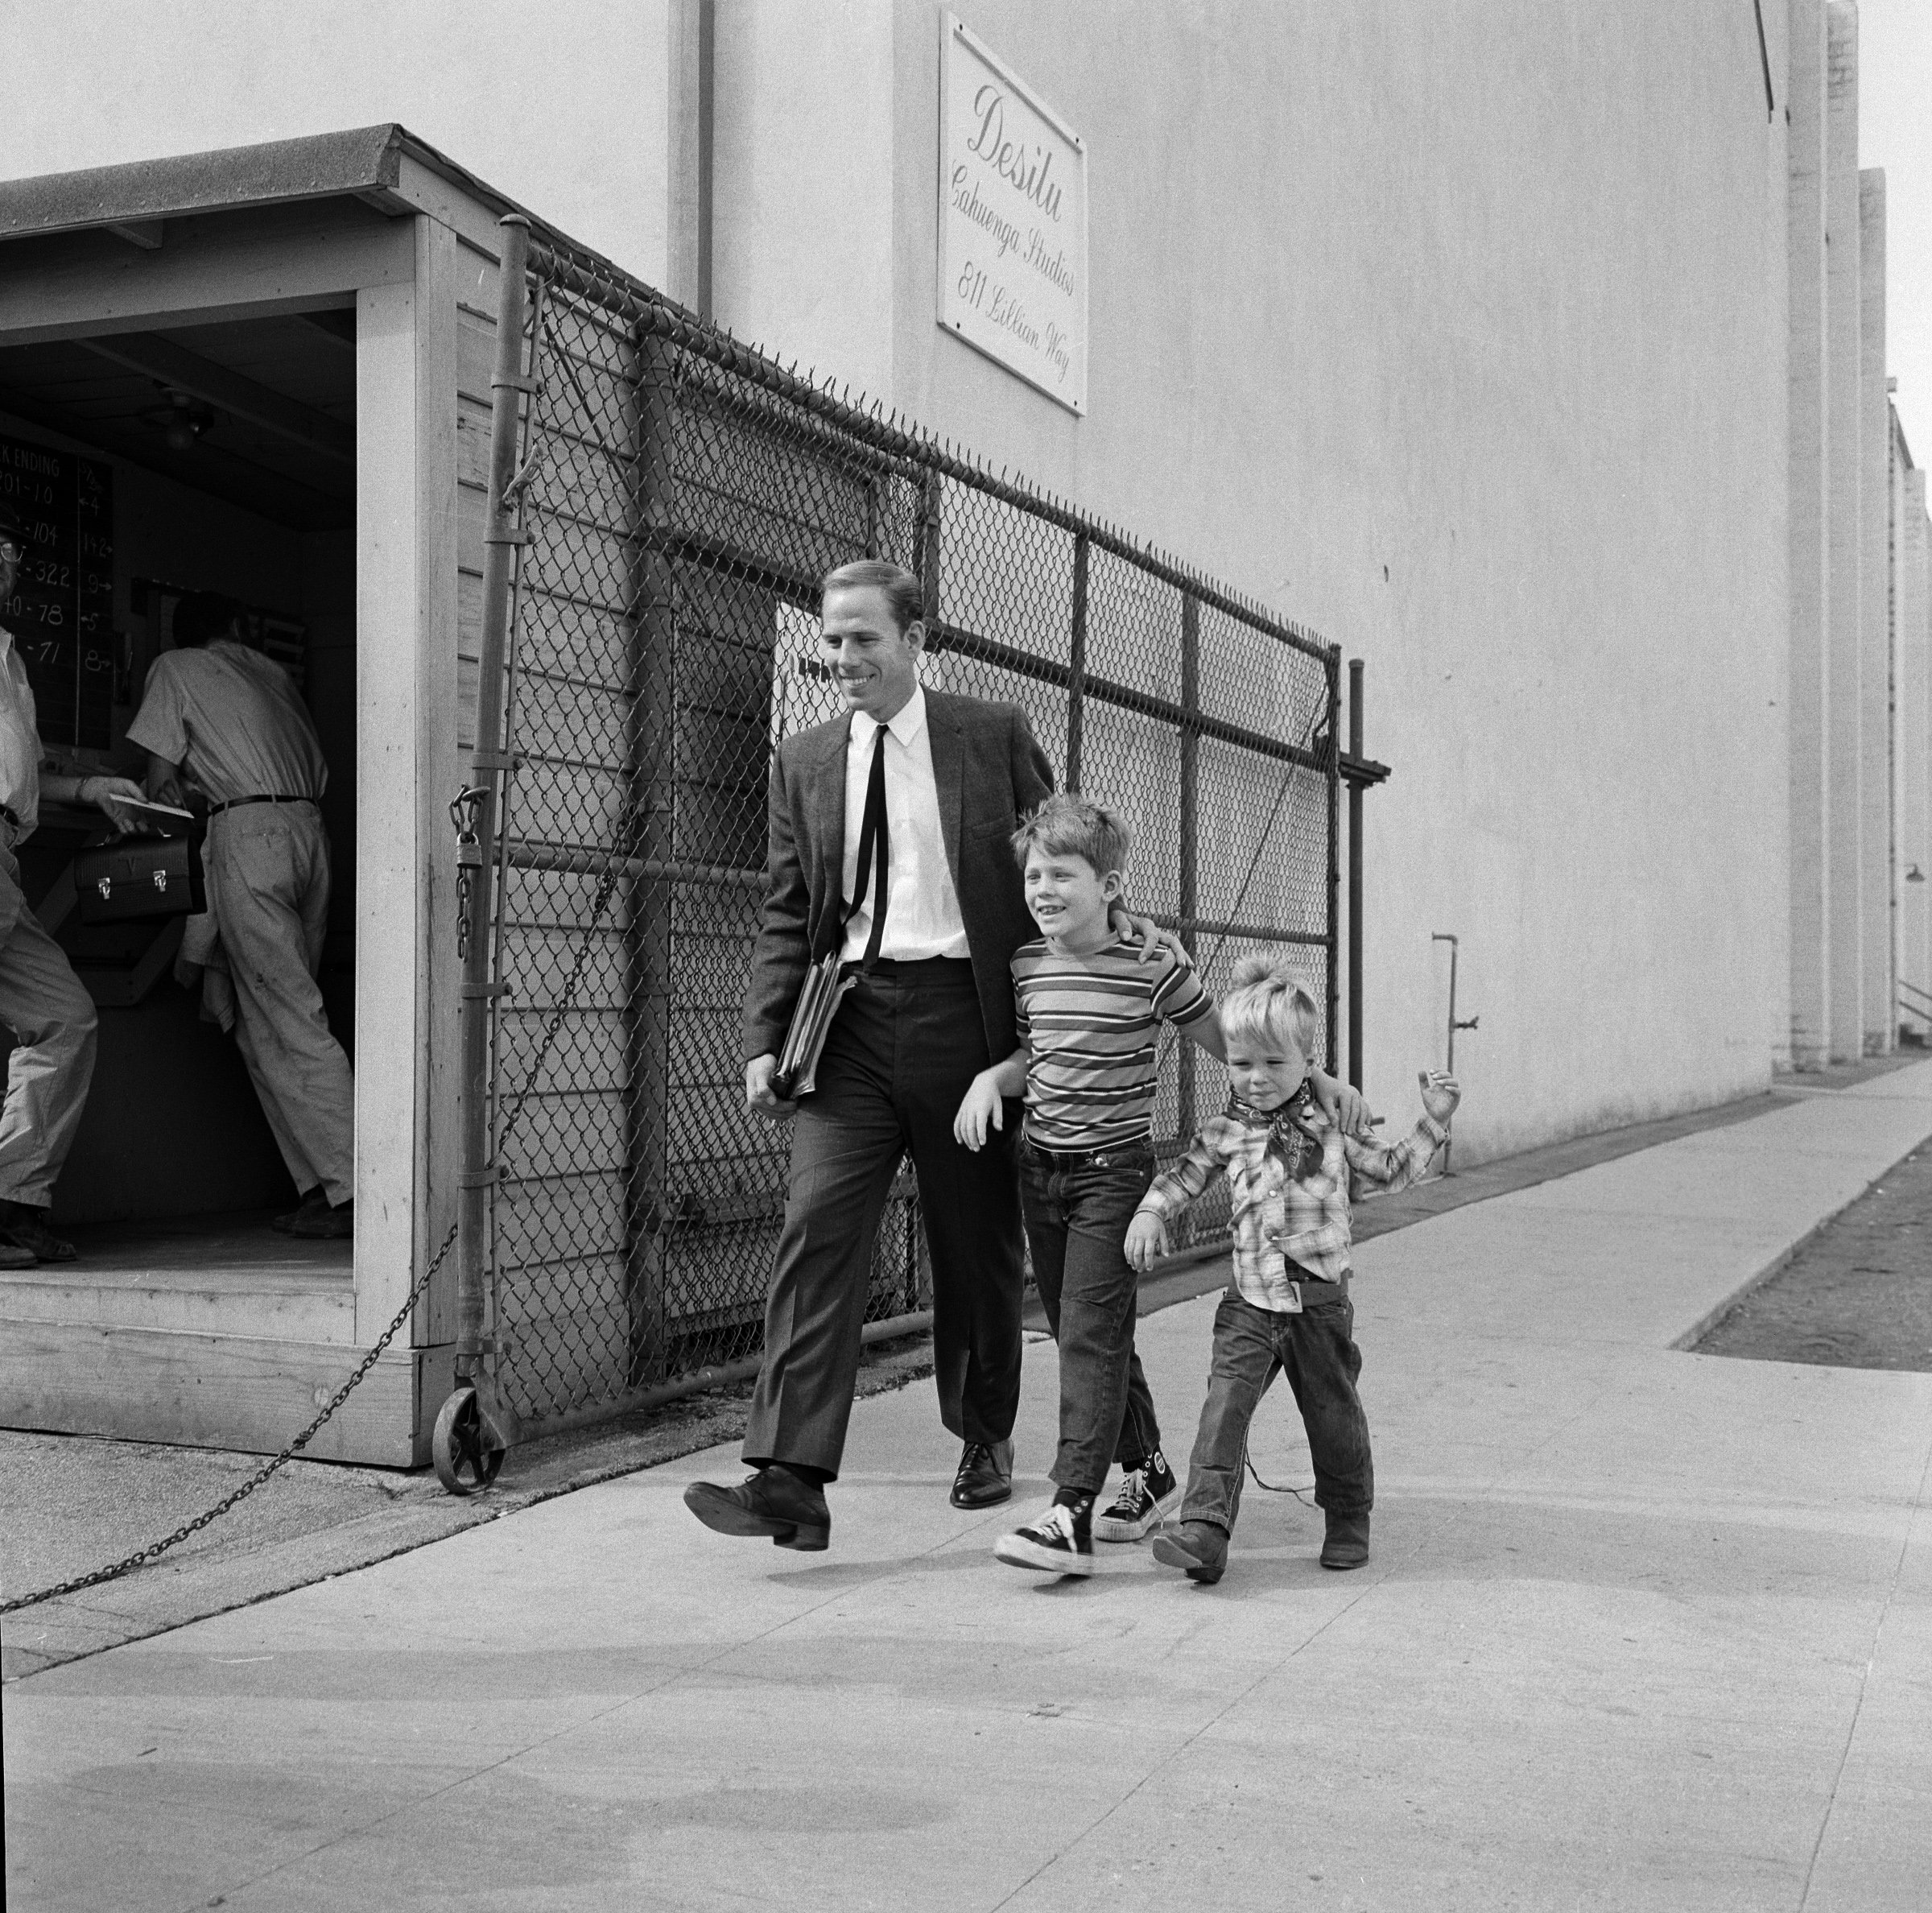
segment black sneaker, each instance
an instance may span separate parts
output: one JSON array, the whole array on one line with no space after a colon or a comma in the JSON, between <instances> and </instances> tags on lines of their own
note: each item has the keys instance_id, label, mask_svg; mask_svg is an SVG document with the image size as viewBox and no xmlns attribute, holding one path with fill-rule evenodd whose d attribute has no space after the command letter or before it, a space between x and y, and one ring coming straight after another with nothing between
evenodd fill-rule
<instances>
[{"instance_id":1,"label":"black sneaker","mask_svg":"<svg viewBox=\"0 0 1932 1913\"><path fill-rule=\"evenodd\" d=\"M994 1549L996 1558L1008 1564L1059 1576L1087 1576L1095 1572L1091 1527L1092 1497L1086 1497L1075 1506L1055 1502L1037 1520L1000 1539Z\"/></svg>"},{"instance_id":2,"label":"black sneaker","mask_svg":"<svg viewBox=\"0 0 1932 1913\"><path fill-rule=\"evenodd\" d=\"M1142 1539L1179 1501L1182 1490L1162 1453L1158 1450L1138 1466L1127 1472L1113 1503L1094 1518L1092 1531L1096 1541L1129 1543Z\"/></svg>"}]
</instances>

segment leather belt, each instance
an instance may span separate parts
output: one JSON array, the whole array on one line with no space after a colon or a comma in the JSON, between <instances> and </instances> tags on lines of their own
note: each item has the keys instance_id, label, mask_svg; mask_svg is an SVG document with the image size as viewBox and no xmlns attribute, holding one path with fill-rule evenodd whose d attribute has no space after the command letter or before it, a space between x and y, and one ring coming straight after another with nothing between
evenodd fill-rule
<instances>
[{"instance_id":1,"label":"leather belt","mask_svg":"<svg viewBox=\"0 0 1932 1913\"><path fill-rule=\"evenodd\" d=\"M1348 1278L1345 1275L1338 1280L1332 1281L1307 1277L1293 1278L1294 1286L1298 1289L1304 1308L1311 1302L1347 1297L1348 1293Z\"/></svg>"},{"instance_id":2,"label":"leather belt","mask_svg":"<svg viewBox=\"0 0 1932 1913\"><path fill-rule=\"evenodd\" d=\"M1045 1147L1023 1135L1020 1142L1022 1151L1062 1171L1087 1168L1100 1169L1137 1166L1153 1155L1151 1142L1143 1141L1098 1151L1057 1151Z\"/></svg>"},{"instance_id":3,"label":"leather belt","mask_svg":"<svg viewBox=\"0 0 1932 1913\"><path fill-rule=\"evenodd\" d=\"M208 815L212 817L236 808L264 804L279 805L317 802L313 797L282 794L262 794L209 804Z\"/></svg>"},{"instance_id":4,"label":"leather belt","mask_svg":"<svg viewBox=\"0 0 1932 1913\"><path fill-rule=\"evenodd\" d=\"M969 982L974 975L971 958L935 957L919 960L873 959L870 973L873 977L944 981ZM841 965L841 976L857 976L861 971L857 961L848 961Z\"/></svg>"}]
</instances>

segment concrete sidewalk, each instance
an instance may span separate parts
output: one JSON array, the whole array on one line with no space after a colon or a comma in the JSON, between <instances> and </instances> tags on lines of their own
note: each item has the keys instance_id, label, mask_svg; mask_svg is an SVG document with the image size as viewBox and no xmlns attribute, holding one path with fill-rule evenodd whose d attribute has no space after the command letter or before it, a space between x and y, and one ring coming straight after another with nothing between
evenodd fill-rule
<instances>
[{"instance_id":1,"label":"concrete sidewalk","mask_svg":"<svg viewBox=\"0 0 1932 1913\"><path fill-rule=\"evenodd\" d=\"M14 1683L5 1704L9 1903L24 1907L795 1907L1924 1908L1932 1894L1932 1376L1719 1360L1674 1352L1727 1301L1932 1131L1931 1064L1441 1215L1364 1246L1356 1299L1380 1489L1371 1566L1347 1576L1319 1569L1319 1514L1291 1498L1249 1491L1226 1580L1200 1590L1125 1548L1092 1584L1046 1584L993 1564L991 1541L1045 1496L1056 1384L1051 1345L1030 1351L1017 1506L975 1519L944 1502L953 1459L923 1383L859 1405L828 1556L802 1556L710 1535L679 1503L688 1479L736 1473L720 1450L554 1500L359 1572ZM1144 1321L1141 1347L1174 1449L1187 1449L1205 1374L1210 1299ZM1257 1421L1253 1460L1269 1481L1307 1481L1305 1448L1285 1389Z\"/></svg>"}]
</instances>

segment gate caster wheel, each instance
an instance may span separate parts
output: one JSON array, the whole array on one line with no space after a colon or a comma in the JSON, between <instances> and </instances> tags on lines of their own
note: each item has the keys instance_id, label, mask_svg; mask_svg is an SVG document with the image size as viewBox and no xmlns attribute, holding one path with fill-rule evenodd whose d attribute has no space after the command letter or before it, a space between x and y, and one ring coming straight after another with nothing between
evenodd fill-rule
<instances>
[{"instance_id":1,"label":"gate caster wheel","mask_svg":"<svg viewBox=\"0 0 1932 1913\"><path fill-rule=\"evenodd\" d=\"M464 1498L488 1488L497 1477L506 1450L489 1444L473 1387L459 1387L445 1402L437 1416L432 1436L432 1457L437 1477L448 1492Z\"/></svg>"}]
</instances>

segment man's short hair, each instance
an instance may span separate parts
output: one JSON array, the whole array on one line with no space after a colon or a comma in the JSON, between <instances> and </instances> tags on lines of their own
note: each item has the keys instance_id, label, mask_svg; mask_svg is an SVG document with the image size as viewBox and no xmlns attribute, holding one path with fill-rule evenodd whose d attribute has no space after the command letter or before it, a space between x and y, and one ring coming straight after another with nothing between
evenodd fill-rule
<instances>
[{"instance_id":1,"label":"man's short hair","mask_svg":"<svg viewBox=\"0 0 1932 1913\"><path fill-rule=\"evenodd\" d=\"M1111 807L1071 792L1051 795L1026 819L1010 840L1017 862L1022 869L1034 849L1048 855L1076 855L1086 860L1098 875L1125 870L1132 841L1130 829L1120 813Z\"/></svg>"},{"instance_id":2,"label":"man's short hair","mask_svg":"<svg viewBox=\"0 0 1932 1913\"><path fill-rule=\"evenodd\" d=\"M821 603L832 590L870 587L883 591L901 635L923 615L923 591L918 578L900 566L884 560L865 559L848 562L827 572L821 581Z\"/></svg>"},{"instance_id":3,"label":"man's short hair","mask_svg":"<svg viewBox=\"0 0 1932 1913\"><path fill-rule=\"evenodd\" d=\"M23 545L28 543L24 523L14 506L6 499L0 499L0 535Z\"/></svg>"},{"instance_id":4,"label":"man's short hair","mask_svg":"<svg viewBox=\"0 0 1932 1913\"><path fill-rule=\"evenodd\" d=\"M1231 988L1221 999L1219 1007L1224 1039L1230 1044L1238 1040L1277 1042L1290 1037L1307 1060L1313 1062L1321 1014L1312 992L1281 957L1257 954L1241 959L1235 966Z\"/></svg>"},{"instance_id":5,"label":"man's short hair","mask_svg":"<svg viewBox=\"0 0 1932 1913\"><path fill-rule=\"evenodd\" d=\"M243 609L236 601L218 593L198 592L185 594L176 602L171 630L176 648L198 648L217 638L227 636Z\"/></svg>"}]
</instances>

